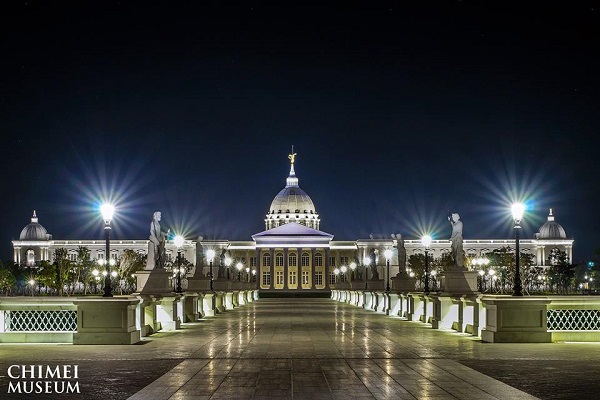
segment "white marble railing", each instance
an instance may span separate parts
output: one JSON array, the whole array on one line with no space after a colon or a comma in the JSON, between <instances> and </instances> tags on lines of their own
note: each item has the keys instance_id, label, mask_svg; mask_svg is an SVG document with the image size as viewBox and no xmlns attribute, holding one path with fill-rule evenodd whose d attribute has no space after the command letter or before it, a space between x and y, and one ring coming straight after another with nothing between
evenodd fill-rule
<instances>
[{"instance_id":1,"label":"white marble railing","mask_svg":"<svg viewBox=\"0 0 600 400\"><path fill-rule=\"evenodd\" d=\"M332 299L407 320L430 324L432 328L457 331L479 337L486 342L546 342L569 341L600 341L600 296L532 296L516 297L505 295L484 295L477 293L462 295L437 293L409 292L393 292L354 290L332 290Z\"/></svg>"},{"instance_id":2,"label":"white marble railing","mask_svg":"<svg viewBox=\"0 0 600 400\"><path fill-rule=\"evenodd\" d=\"M32 343L115 344L131 344L139 342L142 336L147 336L158 331L179 329L182 322L193 322L205 317L210 317L258 299L258 290L233 291L169 293L120 296L106 298L94 296L80 297L0 297L0 343Z\"/></svg>"}]
</instances>

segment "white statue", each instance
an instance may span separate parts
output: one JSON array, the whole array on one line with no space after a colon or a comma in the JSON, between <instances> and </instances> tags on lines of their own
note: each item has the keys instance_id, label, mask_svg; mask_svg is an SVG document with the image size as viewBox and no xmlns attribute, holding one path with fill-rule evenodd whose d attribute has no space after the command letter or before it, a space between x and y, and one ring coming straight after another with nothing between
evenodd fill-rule
<instances>
[{"instance_id":1,"label":"white statue","mask_svg":"<svg viewBox=\"0 0 600 400\"><path fill-rule=\"evenodd\" d=\"M463 238L462 234L463 228L463 224L458 213L452 213L448 218L452 226L452 231L450 239L451 243L451 251L454 262L454 267L460 269L464 269L464 263L465 257L463 247Z\"/></svg>"},{"instance_id":2,"label":"white statue","mask_svg":"<svg viewBox=\"0 0 600 400\"><path fill-rule=\"evenodd\" d=\"M161 211L156 211L153 215L153 219L150 226L150 231L146 269L149 270L156 268L164 268L165 254L165 237L169 234L161 231L160 223L161 217Z\"/></svg>"}]
</instances>

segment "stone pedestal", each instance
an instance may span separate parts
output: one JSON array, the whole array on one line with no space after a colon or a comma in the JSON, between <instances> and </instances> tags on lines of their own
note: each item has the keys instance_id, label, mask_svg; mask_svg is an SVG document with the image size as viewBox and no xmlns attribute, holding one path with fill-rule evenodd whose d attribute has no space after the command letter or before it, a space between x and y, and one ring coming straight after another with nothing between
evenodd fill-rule
<instances>
[{"instance_id":1,"label":"stone pedestal","mask_svg":"<svg viewBox=\"0 0 600 400\"><path fill-rule=\"evenodd\" d=\"M187 279L188 283L188 290L191 291L210 291L210 277L205 277L201 276L199 277L192 277Z\"/></svg>"},{"instance_id":2,"label":"stone pedestal","mask_svg":"<svg viewBox=\"0 0 600 400\"><path fill-rule=\"evenodd\" d=\"M136 294L160 294L171 293L173 290L170 280L171 274L166 270L156 268L152 270L143 270L135 273L136 276L137 288Z\"/></svg>"},{"instance_id":3,"label":"stone pedestal","mask_svg":"<svg viewBox=\"0 0 600 400\"><path fill-rule=\"evenodd\" d=\"M459 270L451 270L439 274L440 282L440 291L443 293L452 295L459 294L469 294L476 293L478 290L477 279L479 274L475 271Z\"/></svg>"},{"instance_id":4,"label":"stone pedestal","mask_svg":"<svg viewBox=\"0 0 600 400\"><path fill-rule=\"evenodd\" d=\"M486 297L482 298L486 311L486 321L485 328L481 331L482 342L501 343L550 343L552 340L552 333L548 332L547 323L547 309L552 300L545 298L511 297L508 296L504 297Z\"/></svg>"},{"instance_id":5,"label":"stone pedestal","mask_svg":"<svg viewBox=\"0 0 600 400\"><path fill-rule=\"evenodd\" d=\"M158 301L156 308L156 314L157 322L159 322L162 330L169 331L180 329L181 317L183 310L181 309L180 296L166 296Z\"/></svg>"},{"instance_id":6,"label":"stone pedestal","mask_svg":"<svg viewBox=\"0 0 600 400\"><path fill-rule=\"evenodd\" d=\"M140 330L136 328L136 308L140 300L136 298L130 297L118 298L115 297L111 298L79 298L73 302L77 307L77 332L73 334L73 344L77 345L94 344L109 344L114 345L133 344L140 341Z\"/></svg>"},{"instance_id":7,"label":"stone pedestal","mask_svg":"<svg viewBox=\"0 0 600 400\"><path fill-rule=\"evenodd\" d=\"M390 288L394 291L399 292L410 292L415 290L416 278L412 277L412 279L408 274L404 273L405 274L398 274L394 277L391 278L392 283Z\"/></svg>"},{"instance_id":8,"label":"stone pedestal","mask_svg":"<svg viewBox=\"0 0 600 400\"><path fill-rule=\"evenodd\" d=\"M194 322L200 320L200 313L198 309L198 303L199 293L191 292L187 291L182 299L183 303L184 322Z\"/></svg>"},{"instance_id":9,"label":"stone pedestal","mask_svg":"<svg viewBox=\"0 0 600 400\"><path fill-rule=\"evenodd\" d=\"M159 330L159 326L156 319L156 300L161 296L149 295L138 295L137 297L140 301L136 309L138 326L141 332L141 336L148 336Z\"/></svg>"},{"instance_id":10,"label":"stone pedestal","mask_svg":"<svg viewBox=\"0 0 600 400\"><path fill-rule=\"evenodd\" d=\"M382 280L379 279L375 280L368 280L367 285L367 289L365 290L374 291L383 291L385 288L385 282Z\"/></svg>"}]
</instances>

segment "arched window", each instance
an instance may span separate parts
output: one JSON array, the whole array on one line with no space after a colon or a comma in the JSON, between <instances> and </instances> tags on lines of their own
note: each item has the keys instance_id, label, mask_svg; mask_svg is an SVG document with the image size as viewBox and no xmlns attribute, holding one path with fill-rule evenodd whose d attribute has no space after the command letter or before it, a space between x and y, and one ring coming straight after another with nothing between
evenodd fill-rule
<instances>
[{"instance_id":1,"label":"arched window","mask_svg":"<svg viewBox=\"0 0 600 400\"><path fill-rule=\"evenodd\" d=\"M277 253L275 256L275 266L280 267L282 267L284 264L284 257L282 253Z\"/></svg>"},{"instance_id":2,"label":"arched window","mask_svg":"<svg viewBox=\"0 0 600 400\"><path fill-rule=\"evenodd\" d=\"M263 256L263 266L268 267L270 267L271 263L271 258L269 253L265 253Z\"/></svg>"},{"instance_id":3,"label":"arched window","mask_svg":"<svg viewBox=\"0 0 600 400\"><path fill-rule=\"evenodd\" d=\"M310 258L308 253L302 253L301 258L301 266L303 267L308 266L310 265L309 260Z\"/></svg>"},{"instance_id":4,"label":"arched window","mask_svg":"<svg viewBox=\"0 0 600 400\"><path fill-rule=\"evenodd\" d=\"M318 267L322 267L323 265L323 257L321 253L316 253L315 256L315 266Z\"/></svg>"},{"instance_id":5,"label":"arched window","mask_svg":"<svg viewBox=\"0 0 600 400\"><path fill-rule=\"evenodd\" d=\"M27 265L31 265L30 266L35 264L35 255L34 250L30 250L32 249L28 250L26 255Z\"/></svg>"},{"instance_id":6,"label":"arched window","mask_svg":"<svg viewBox=\"0 0 600 400\"><path fill-rule=\"evenodd\" d=\"M290 253L288 259L288 265L291 267L296 267L297 265L297 257L296 253Z\"/></svg>"}]
</instances>

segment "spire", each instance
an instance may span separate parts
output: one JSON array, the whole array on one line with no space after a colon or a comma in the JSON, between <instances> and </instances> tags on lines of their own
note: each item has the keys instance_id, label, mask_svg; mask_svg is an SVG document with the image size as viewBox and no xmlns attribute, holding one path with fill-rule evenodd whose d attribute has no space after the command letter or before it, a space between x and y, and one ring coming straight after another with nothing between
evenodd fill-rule
<instances>
[{"instance_id":1,"label":"spire","mask_svg":"<svg viewBox=\"0 0 600 400\"><path fill-rule=\"evenodd\" d=\"M549 213L548 217L548 221L554 221L553 209L551 207Z\"/></svg>"},{"instance_id":2,"label":"spire","mask_svg":"<svg viewBox=\"0 0 600 400\"><path fill-rule=\"evenodd\" d=\"M298 185L298 178L296 177L294 169L295 157L297 153L294 153L293 146L292 144L292 153L288 155L288 159L289 159L291 164L290 171L288 178L286 180L286 187L297 187Z\"/></svg>"},{"instance_id":3,"label":"spire","mask_svg":"<svg viewBox=\"0 0 600 400\"><path fill-rule=\"evenodd\" d=\"M33 215L31 219L32 224L33 223L37 223L38 221L38 219L36 215L36 211L34 209L33 211Z\"/></svg>"}]
</instances>

